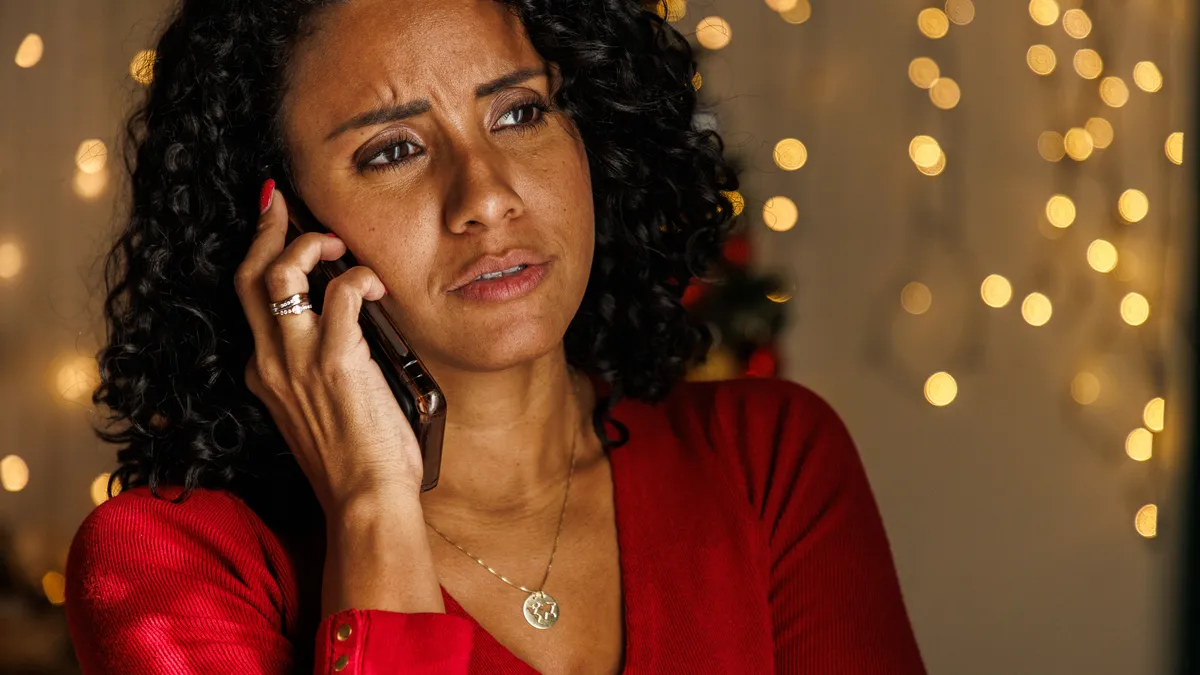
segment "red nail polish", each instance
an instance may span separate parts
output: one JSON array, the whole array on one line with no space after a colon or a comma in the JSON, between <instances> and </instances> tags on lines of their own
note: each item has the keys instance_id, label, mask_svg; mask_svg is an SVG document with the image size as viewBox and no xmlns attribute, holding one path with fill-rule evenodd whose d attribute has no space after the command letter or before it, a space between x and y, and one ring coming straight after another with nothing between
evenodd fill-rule
<instances>
[{"instance_id":1,"label":"red nail polish","mask_svg":"<svg viewBox=\"0 0 1200 675\"><path fill-rule=\"evenodd\" d=\"M328 232L327 231L326 236L333 238L335 238L338 236L334 233L332 232Z\"/></svg>"},{"instance_id":2,"label":"red nail polish","mask_svg":"<svg viewBox=\"0 0 1200 675\"><path fill-rule=\"evenodd\" d=\"M259 205L260 209L260 215L266 212L270 207L272 203L276 184L273 179L267 179L262 186Z\"/></svg>"}]
</instances>

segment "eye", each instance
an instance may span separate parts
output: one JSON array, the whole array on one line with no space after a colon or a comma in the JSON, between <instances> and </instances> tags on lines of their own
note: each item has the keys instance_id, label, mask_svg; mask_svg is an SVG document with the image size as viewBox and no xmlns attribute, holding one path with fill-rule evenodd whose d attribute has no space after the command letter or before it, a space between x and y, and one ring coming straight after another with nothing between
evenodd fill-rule
<instances>
[{"instance_id":1,"label":"eye","mask_svg":"<svg viewBox=\"0 0 1200 675\"><path fill-rule=\"evenodd\" d=\"M410 141L402 140L392 143L373 154L369 160L365 163L365 167L373 169L385 168L390 165L404 162L419 153L420 148Z\"/></svg>"},{"instance_id":2,"label":"eye","mask_svg":"<svg viewBox=\"0 0 1200 675\"><path fill-rule=\"evenodd\" d=\"M541 102L534 101L521 104L511 109L502 116L496 126L504 128L509 127L530 126L538 124L541 120L543 114L547 111L547 106ZM506 120L512 120L508 123L505 123Z\"/></svg>"}]
</instances>

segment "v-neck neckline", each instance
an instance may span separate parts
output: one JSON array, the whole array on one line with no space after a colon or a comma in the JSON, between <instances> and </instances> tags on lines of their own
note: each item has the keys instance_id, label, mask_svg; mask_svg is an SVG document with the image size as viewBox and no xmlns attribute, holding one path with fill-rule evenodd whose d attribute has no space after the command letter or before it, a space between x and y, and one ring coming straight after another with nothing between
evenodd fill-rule
<instances>
[{"instance_id":1,"label":"v-neck neckline","mask_svg":"<svg viewBox=\"0 0 1200 675\"><path fill-rule=\"evenodd\" d=\"M622 600L622 610L624 629L623 663L618 675L631 675L641 665L640 636L636 636L630 626L641 626L641 617L636 614L637 608L644 605L636 596L639 591L631 581L629 574L631 557L637 553L630 543L633 514L628 510L631 487L630 481L635 480L637 472L630 470L626 463L630 454L642 439L635 432L633 420L637 415L630 409L638 404L623 398L610 412L613 418L621 412L621 420L629 430L629 438L623 446L604 451L610 463L614 517L617 534L618 560ZM474 626L476 634L482 634L486 640L512 660L523 665L530 673L541 673L515 654L483 627L445 588L439 584L447 613L468 619Z\"/></svg>"}]
</instances>

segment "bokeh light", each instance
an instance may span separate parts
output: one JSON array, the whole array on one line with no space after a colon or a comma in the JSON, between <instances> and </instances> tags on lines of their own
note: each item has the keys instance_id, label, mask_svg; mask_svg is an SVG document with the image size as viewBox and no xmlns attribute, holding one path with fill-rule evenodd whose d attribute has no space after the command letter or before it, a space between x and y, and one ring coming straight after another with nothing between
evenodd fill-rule
<instances>
[{"instance_id":1,"label":"bokeh light","mask_svg":"<svg viewBox=\"0 0 1200 675\"><path fill-rule=\"evenodd\" d=\"M1051 26L1057 21L1059 14L1059 7L1055 0L1031 0L1029 7L1029 12L1032 19L1038 24L1044 26Z\"/></svg>"},{"instance_id":2,"label":"bokeh light","mask_svg":"<svg viewBox=\"0 0 1200 675\"><path fill-rule=\"evenodd\" d=\"M131 77L140 84L149 85L153 79L153 69L156 57L156 50L141 50L131 60L129 69Z\"/></svg>"},{"instance_id":3,"label":"bokeh light","mask_svg":"<svg viewBox=\"0 0 1200 675\"><path fill-rule=\"evenodd\" d=\"M1076 208L1074 202L1067 196L1060 194L1054 194L1047 202L1045 209L1045 213L1050 223L1057 228L1065 228L1070 226L1075 221L1076 215Z\"/></svg>"},{"instance_id":4,"label":"bokeh light","mask_svg":"<svg viewBox=\"0 0 1200 675\"><path fill-rule=\"evenodd\" d=\"M971 0L947 0L945 7L945 13L950 21L957 25L967 25L975 18L975 6Z\"/></svg>"},{"instance_id":5,"label":"bokeh light","mask_svg":"<svg viewBox=\"0 0 1200 675\"><path fill-rule=\"evenodd\" d=\"M1136 189L1128 189L1122 193L1118 201L1118 211L1121 217L1126 221L1132 223L1139 222L1147 216L1149 207L1148 197L1141 191Z\"/></svg>"},{"instance_id":6,"label":"bokeh light","mask_svg":"<svg viewBox=\"0 0 1200 675\"><path fill-rule=\"evenodd\" d=\"M1022 304L1022 315L1025 321L1032 326L1039 327L1045 325L1051 319L1052 313L1052 304L1048 297L1041 293L1036 292L1028 294Z\"/></svg>"},{"instance_id":7,"label":"bokeh light","mask_svg":"<svg viewBox=\"0 0 1200 675\"><path fill-rule=\"evenodd\" d=\"M1065 150L1064 137L1057 132L1048 130L1041 133L1038 139L1038 151L1041 156L1048 161L1055 162L1060 161L1065 155Z\"/></svg>"},{"instance_id":8,"label":"bokeh light","mask_svg":"<svg viewBox=\"0 0 1200 675\"><path fill-rule=\"evenodd\" d=\"M1153 439L1153 435L1149 430L1139 427L1128 434L1126 438L1125 445L1126 454L1132 459L1139 461L1147 461L1152 457Z\"/></svg>"},{"instance_id":9,"label":"bokeh light","mask_svg":"<svg viewBox=\"0 0 1200 675\"><path fill-rule=\"evenodd\" d=\"M1092 23L1089 17L1083 9L1070 9L1063 13L1062 21L1065 32L1072 38L1081 39L1085 38L1092 31Z\"/></svg>"},{"instance_id":10,"label":"bokeh light","mask_svg":"<svg viewBox=\"0 0 1200 675\"><path fill-rule=\"evenodd\" d=\"M711 50L718 50L724 48L730 43L732 36L732 31L728 21L718 16L711 16L703 19L698 24L696 32L696 38L700 45Z\"/></svg>"},{"instance_id":11,"label":"bokeh light","mask_svg":"<svg viewBox=\"0 0 1200 675\"><path fill-rule=\"evenodd\" d=\"M1084 127L1091 136L1095 148L1102 149L1106 148L1112 143L1114 136L1114 131L1112 125L1105 118L1099 117L1091 117L1086 123Z\"/></svg>"},{"instance_id":12,"label":"bokeh light","mask_svg":"<svg viewBox=\"0 0 1200 675\"><path fill-rule=\"evenodd\" d=\"M928 378L924 386L924 394L926 399L930 404L940 407L950 404L957 397L958 389L955 379L948 372L936 372Z\"/></svg>"},{"instance_id":13,"label":"bokeh light","mask_svg":"<svg viewBox=\"0 0 1200 675\"><path fill-rule=\"evenodd\" d=\"M777 232L783 232L792 229L798 220L798 208L792 200L784 196L776 196L767 200L763 208L763 218L767 227Z\"/></svg>"},{"instance_id":14,"label":"bokeh light","mask_svg":"<svg viewBox=\"0 0 1200 675\"><path fill-rule=\"evenodd\" d=\"M65 601L65 597L66 583L64 575L55 571L50 571L43 576L41 581L44 594L48 600L53 605L62 605Z\"/></svg>"},{"instance_id":15,"label":"bokeh light","mask_svg":"<svg viewBox=\"0 0 1200 675\"><path fill-rule=\"evenodd\" d=\"M1137 326L1141 325L1147 321L1150 313L1150 306L1148 301L1142 294L1135 292L1130 292L1123 297L1120 306L1120 314L1123 320L1128 324L1132 326Z\"/></svg>"},{"instance_id":16,"label":"bokeh light","mask_svg":"<svg viewBox=\"0 0 1200 675\"><path fill-rule=\"evenodd\" d=\"M686 0L658 0L655 4L656 13L670 22L680 21L686 14L687 5Z\"/></svg>"},{"instance_id":17,"label":"bokeh light","mask_svg":"<svg viewBox=\"0 0 1200 675\"><path fill-rule=\"evenodd\" d=\"M1032 71L1039 75L1048 75L1053 72L1057 64L1056 54L1049 46L1042 44L1035 44L1030 47L1027 52L1026 59L1028 65Z\"/></svg>"},{"instance_id":18,"label":"bokeh light","mask_svg":"<svg viewBox=\"0 0 1200 675\"><path fill-rule=\"evenodd\" d=\"M1163 431L1165 418L1165 400L1161 397L1157 397L1150 400L1143 409L1143 421L1147 428L1152 431L1159 432Z\"/></svg>"},{"instance_id":19,"label":"bokeh light","mask_svg":"<svg viewBox=\"0 0 1200 675\"><path fill-rule=\"evenodd\" d=\"M1164 146L1165 154L1172 163L1179 165L1183 163L1184 132L1173 132L1168 137Z\"/></svg>"},{"instance_id":20,"label":"bokeh light","mask_svg":"<svg viewBox=\"0 0 1200 675\"><path fill-rule=\"evenodd\" d=\"M787 138L778 142L774 149L773 158L777 166L785 170L792 171L803 167L808 157L807 149L801 141L793 138Z\"/></svg>"},{"instance_id":21,"label":"bokeh light","mask_svg":"<svg viewBox=\"0 0 1200 675\"><path fill-rule=\"evenodd\" d=\"M993 308L1001 308L1005 306L1010 302L1013 293L1011 283L1003 276L996 274L992 274L985 278L981 285L981 296L985 304Z\"/></svg>"},{"instance_id":22,"label":"bokeh light","mask_svg":"<svg viewBox=\"0 0 1200 675\"><path fill-rule=\"evenodd\" d=\"M809 0L799 0L792 9L778 13L786 22L796 25L804 23L811 17L812 9Z\"/></svg>"},{"instance_id":23,"label":"bokeh light","mask_svg":"<svg viewBox=\"0 0 1200 675\"><path fill-rule=\"evenodd\" d=\"M929 94L931 100L936 107L944 110L953 108L959 103L961 96L961 91L957 82L950 78L939 78L934 83L930 89Z\"/></svg>"},{"instance_id":24,"label":"bokeh light","mask_svg":"<svg viewBox=\"0 0 1200 675\"><path fill-rule=\"evenodd\" d=\"M941 9L935 8L925 8L918 14L918 27L922 34L932 39L939 39L947 34L949 27L949 20L947 16Z\"/></svg>"},{"instance_id":25,"label":"bokeh light","mask_svg":"<svg viewBox=\"0 0 1200 675\"><path fill-rule=\"evenodd\" d=\"M77 149L75 156L75 161L79 170L85 173L94 174L104 170L107 162L107 148L104 142L98 139L89 139L82 142Z\"/></svg>"},{"instance_id":26,"label":"bokeh light","mask_svg":"<svg viewBox=\"0 0 1200 675\"><path fill-rule=\"evenodd\" d=\"M94 357L79 355L68 358L59 366L55 375L55 390L62 399L72 402L87 402L100 381L98 363Z\"/></svg>"},{"instance_id":27,"label":"bokeh light","mask_svg":"<svg viewBox=\"0 0 1200 675\"><path fill-rule=\"evenodd\" d=\"M930 89L940 76L940 69L934 60L928 57L917 57L910 62L908 70L909 79L914 85L924 89Z\"/></svg>"},{"instance_id":28,"label":"bokeh light","mask_svg":"<svg viewBox=\"0 0 1200 675\"><path fill-rule=\"evenodd\" d=\"M110 474L106 472L99 475L92 481L90 488L90 495L94 504L98 506L109 498L107 491L110 478ZM119 494L121 490L120 481L113 482L113 496Z\"/></svg>"},{"instance_id":29,"label":"bokeh light","mask_svg":"<svg viewBox=\"0 0 1200 675\"><path fill-rule=\"evenodd\" d=\"M797 5L797 0L765 0L766 5L775 12L784 12L792 9Z\"/></svg>"},{"instance_id":30,"label":"bokeh light","mask_svg":"<svg viewBox=\"0 0 1200 675\"><path fill-rule=\"evenodd\" d=\"M1101 82L1100 87L1101 99L1109 106L1118 108L1123 106L1128 102L1129 96L1129 89L1121 78L1114 76L1110 76L1104 78Z\"/></svg>"},{"instance_id":31,"label":"bokeh light","mask_svg":"<svg viewBox=\"0 0 1200 675\"><path fill-rule=\"evenodd\" d=\"M1148 504L1141 507L1137 512L1135 518L1135 530L1142 536L1146 538L1154 538L1157 533L1157 506L1154 504Z\"/></svg>"},{"instance_id":32,"label":"bokeh light","mask_svg":"<svg viewBox=\"0 0 1200 675\"><path fill-rule=\"evenodd\" d=\"M1077 50L1073 58L1073 65L1076 72L1082 77L1086 79L1095 79L1100 76L1103 71L1103 61L1099 54L1094 50L1085 48Z\"/></svg>"},{"instance_id":33,"label":"bokeh light","mask_svg":"<svg viewBox=\"0 0 1200 675\"><path fill-rule=\"evenodd\" d=\"M1111 272L1117 266L1118 260L1118 252L1114 244L1104 239L1097 239L1090 244L1087 250L1087 260L1090 267L1098 272L1105 273Z\"/></svg>"},{"instance_id":34,"label":"bokeh light","mask_svg":"<svg viewBox=\"0 0 1200 675\"><path fill-rule=\"evenodd\" d=\"M1082 161L1088 158L1092 154L1094 147L1094 141L1090 133L1083 128L1075 127L1068 130L1064 138L1064 145L1068 156L1077 161Z\"/></svg>"},{"instance_id":35,"label":"bokeh light","mask_svg":"<svg viewBox=\"0 0 1200 675\"><path fill-rule=\"evenodd\" d=\"M698 71L693 74L692 82L693 88L698 91L701 89L703 82L702 74Z\"/></svg>"},{"instance_id":36,"label":"bokeh light","mask_svg":"<svg viewBox=\"0 0 1200 675\"><path fill-rule=\"evenodd\" d=\"M27 486L30 474L26 462L20 457L16 455L9 455L0 460L0 487L9 492L19 492Z\"/></svg>"},{"instance_id":37,"label":"bokeh light","mask_svg":"<svg viewBox=\"0 0 1200 675\"><path fill-rule=\"evenodd\" d=\"M1163 83L1163 77L1156 64L1150 61L1141 61L1136 64L1133 71L1133 79L1136 85L1144 91L1152 93L1161 90Z\"/></svg>"},{"instance_id":38,"label":"bokeh light","mask_svg":"<svg viewBox=\"0 0 1200 675\"><path fill-rule=\"evenodd\" d=\"M925 313L931 307L931 291L926 285L920 282L915 281L909 283L902 289L901 296L901 304L904 309L911 314L918 315Z\"/></svg>"},{"instance_id":39,"label":"bokeh light","mask_svg":"<svg viewBox=\"0 0 1200 675\"><path fill-rule=\"evenodd\" d=\"M77 196L85 200L94 200L104 193L109 181L109 173L107 169L95 173L88 173L76 169L72 183L72 189Z\"/></svg>"},{"instance_id":40,"label":"bokeh light","mask_svg":"<svg viewBox=\"0 0 1200 675\"><path fill-rule=\"evenodd\" d=\"M734 217L738 216L743 212L745 204L745 200L739 191L725 191L721 193L730 200L732 207Z\"/></svg>"},{"instance_id":41,"label":"bokeh light","mask_svg":"<svg viewBox=\"0 0 1200 675\"><path fill-rule=\"evenodd\" d=\"M1071 387L1071 394L1073 399L1081 405L1090 405L1095 402L1099 398L1101 387L1099 379L1092 372L1082 371L1077 374L1072 380Z\"/></svg>"},{"instance_id":42,"label":"bokeh light","mask_svg":"<svg viewBox=\"0 0 1200 675\"><path fill-rule=\"evenodd\" d=\"M19 274L23 264L23 257L21 249L16 243L10 242L0 244L0 279L10 279L15 277Z\"/></svg>"},{"instance_id":43,"label":"bokeh light","mask_svg":"<svg viewBox=\"0 0 1200 675\"><path fill-rule=\"evenodd\" d=\"M32 68L40 61L44 53L44 43L40 35L32 33L26 36L20 44L14 58L16 65L22 68Z\"/></svg>"}]
</instances>

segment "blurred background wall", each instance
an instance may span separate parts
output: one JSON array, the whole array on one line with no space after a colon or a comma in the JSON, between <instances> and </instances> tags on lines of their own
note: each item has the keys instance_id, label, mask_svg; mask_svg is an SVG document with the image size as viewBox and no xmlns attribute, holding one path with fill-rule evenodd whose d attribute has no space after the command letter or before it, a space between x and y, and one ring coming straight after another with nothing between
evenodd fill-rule
<instances>
[{"instance_id":1,"label":"blurred background wall","mask_svg":"<svg viewBox=\"0 0 1200 675\"><path fill-rule=\"evenodd\" d=\"M811 386L842 413L860 447L887 525L908 607L931 674L1169 673L1177 620L1180 484L1189 421L1169 414L1186 400L1182 327L1194 301L1187 297L1195 221L1192 164L1181 143L1194 118L1194 3L1183 0L1020 0L1006 3L788 0L671 0L666 12L698 48L703 124L720 129L743 171L741 232L727 256L754 298L704 305L730 284L699 285L692 300L722 331L722 341L695 378L777 373ZM121 214L120 129L168 2L164 0L0 0L0 166L0 456L0 672L74 672L59 605L65 550L78 523L103 495L96 481L113 468L115 449L99 444L89 432L95 353L103 338L99 258Z\"/></svg>"}]
</instances>

